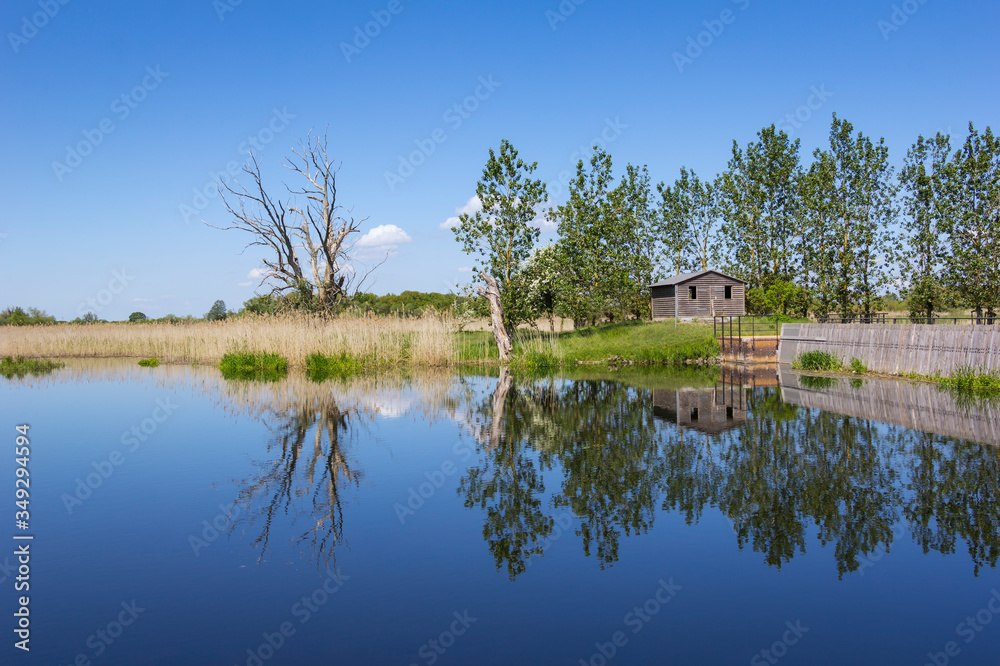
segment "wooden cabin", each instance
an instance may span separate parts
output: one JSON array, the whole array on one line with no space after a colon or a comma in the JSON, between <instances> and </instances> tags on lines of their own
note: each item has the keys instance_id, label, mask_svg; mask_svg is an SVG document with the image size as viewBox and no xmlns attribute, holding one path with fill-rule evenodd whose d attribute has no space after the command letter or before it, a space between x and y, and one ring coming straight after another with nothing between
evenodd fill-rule
<instances>
[{"instance_id":1,"label":"wooden cabin","mask_svg":"<svg viewBox=\"0 0 1000 666\"><path fill-rule=\"evenodd\" d=\"M715 270L707 270L694 273L680 274L650 286L652 303L652 317L654 321L672 318L676 316L682 319L709 318L720 315L745 315L746 283L740 279L729 276Z\"/></svg>"}]
</instances>

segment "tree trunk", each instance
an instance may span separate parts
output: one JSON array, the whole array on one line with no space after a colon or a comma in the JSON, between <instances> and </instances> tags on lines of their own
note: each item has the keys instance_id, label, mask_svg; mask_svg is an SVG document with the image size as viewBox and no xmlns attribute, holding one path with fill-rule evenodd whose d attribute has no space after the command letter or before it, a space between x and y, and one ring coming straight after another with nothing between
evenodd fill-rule
<instances>
[{"instance_id":1,"label":"tree trunk","mask_svg":"<svg viewBox=\"0 0 1000 666\"><path fill-rule=\"evenodd\" d=\"M503 310L499 288L497 281L484 270L480 274L486 283L486 289L481 287L477 290L480 296L486 297L490 304L492 329L498 348L501 363L507 363L510 359L512 348L512 342L503 322Z\"/></svg>"}]
</instances>

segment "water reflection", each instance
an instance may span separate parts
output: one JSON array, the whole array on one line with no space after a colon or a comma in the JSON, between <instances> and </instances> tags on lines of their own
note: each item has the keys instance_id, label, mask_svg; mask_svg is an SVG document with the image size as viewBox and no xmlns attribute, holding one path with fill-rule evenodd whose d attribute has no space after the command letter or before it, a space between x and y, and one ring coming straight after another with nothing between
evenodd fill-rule
<instances>
[{"instance_id":1,"label":"water reflection","mask_svg":"<svg viewBox=\"0 0 1000 666\"><path fill-rule=\"evenodd\" d=\"M890 550L896 538L910 539L925 551L970 558L974 573L996 565L1000 549L1000 447L975 443L997 436L1000 422L995 406L962 404L933 387L886 381L808 383L791 374L751 373L729 369L672 373L662 371L576 374L562 377L518 377L505 372L493 377L459 377L446 373L424 373L410 377L360 377L317 384L296 373L270 384L224 381L213 368L167 368L156 374L130 366L74 363L48 378L29 381L156 381L209 398L230 414L248 416L265 424L271 434L252 474L236 480L239 528L264 558L276 533L287 534L321 566L329 565L352 531L345 496L350 493L363 503L365 473L354 456L378 414L409 414L421 421L453 423L476 441L477 454L460 474L458 494L467 509L482 515L482 536L498 570L516 580L555 538L570 540L602 569L619 562L621 539L653 530L659 513L677 513L691 526L717 510L733 524L735 546L754 550L767 565L780 568L820 542L841 577L860 570L872 555Z\"/></svg>"},{"instance_id":2,"label":"water reflection","mask_svg":"<svg viewBox=\"0 0 1000 666\"><path fill-rule=\"evenodd\" d=\"M890 550L901 521L926 552L955 553L957 540L965 541L977 575L982 566L996 567L1000 513L997 475L1000 458L996 449L829 411L803 408L784 401L775 377L723 377L712 387L639 388L609 379L518 381L505 375L499 378L493 395L481 401L476 412L480 429L491 433L461 486L467 505L484 511L484 534L497 565L515 579L551 532L555 513L569 508L585 554L594 556L602 568L617 561L621 535L643 534L652 528L657 509L681 513L689 524L697 523L708 506L716 508L732 522L740 549L748 545L776 568L805 553L811 536L831 547L839 575L858 571L868 555ZM558 487L547 490L542 479L558 479Z\"/></svg>"},{"instance_id":3,"label":"water reflection","mask_svg":"<svg viewBox=\"0 0 1000 666\"><path fill-rule=\"evenodd\" d=\"M258 470L255 475L239 482L240 490L232 513L242 515L232 529L249 531L256 536L252 543L260 552L258 562L267 554L273 522L277 516L287 516L293 525L305 525L306 529L296 538L299 545L305 544L320 567L328 567L335 558L335 548L344 542L341 490L345 486L357 486L364 473L353 467L345 450L344 440L348 438L350 420L358 412L342 409L333 395L328 394L289 408L287 412L277 412L265 419L272 436L267 445L268 459L254 462Z\"/></svg>"}]
</instances>

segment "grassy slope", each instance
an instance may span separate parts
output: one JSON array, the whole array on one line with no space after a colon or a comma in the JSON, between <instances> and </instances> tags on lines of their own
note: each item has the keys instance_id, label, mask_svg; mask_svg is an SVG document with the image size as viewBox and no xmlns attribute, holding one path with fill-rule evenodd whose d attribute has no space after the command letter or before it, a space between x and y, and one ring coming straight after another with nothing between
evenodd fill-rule
<instances>
[{"instance_id":1,"label":"grassy slope","mask_svg":"<svg viewBox=\"0 0 1000 666\"><path fill-rule=\"evenodd\" d=\"M679 363L690 359L715 358L720 352L718 344L714 338L711 325L695 324L682 324L675 330L674 323L626 322L554 334L520 331L515 342L514 356L522 356L530 352L541 353L568 364L580 362L603 362L616 357L626 361L657 363ZM493 359L497 356L491 333L478 331L459 334L460 360L471 361Z\"/></svg>"}]
</instances>

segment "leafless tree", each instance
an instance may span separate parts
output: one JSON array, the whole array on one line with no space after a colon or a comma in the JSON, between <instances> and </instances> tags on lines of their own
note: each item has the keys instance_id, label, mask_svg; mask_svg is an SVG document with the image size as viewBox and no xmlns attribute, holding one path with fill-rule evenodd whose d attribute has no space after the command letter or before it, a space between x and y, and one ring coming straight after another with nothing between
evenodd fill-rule
<instances>
[{"instance_id":1,"label":"leafless tree","mask_svg":"<svg viewBox=\"0 0 1000 666\"><path fill-rule=\"evenodd\" d=\"M310 133L284 165L303 185L297 189L286 185L287 197L275 199L265 188L258 160L252 153L243 170L252 184L247 188L237 182L225 182L220 192L228 212L234 221L228 226L214 228L245 231L254 237L247 247L261 246L271 250L271 256L262 259L266 270L259 286L269 285L274 296L298 292L316 309L328 314L336 309L338 302L360 289L371 274L385 259L363 272L358 271L359 262L352 255L356 235L367 218L355 220L348 210L337 203L337 177L340 168L329 155L326 133L321 138Z\"/></svg>"}]
</instances>

